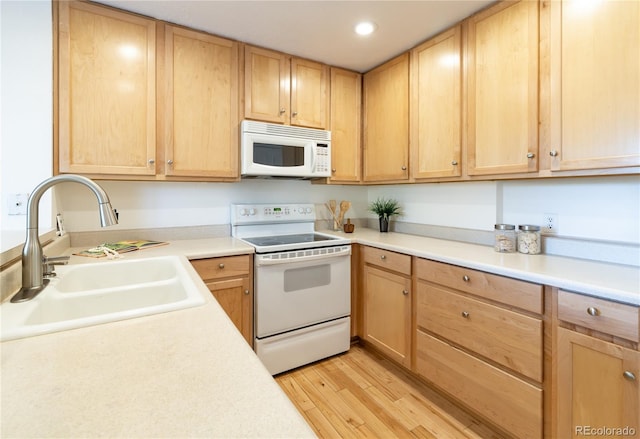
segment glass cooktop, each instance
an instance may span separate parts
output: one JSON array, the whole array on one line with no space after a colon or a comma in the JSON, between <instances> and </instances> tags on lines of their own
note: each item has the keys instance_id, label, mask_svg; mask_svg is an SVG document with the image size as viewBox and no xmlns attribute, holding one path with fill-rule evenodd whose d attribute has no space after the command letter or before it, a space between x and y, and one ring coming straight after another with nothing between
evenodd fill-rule
<instances>
[{"instance_id":1,"label":"glass cooktop","mask_svg":"<svg viewBox=\"0 0 640 439\"><path fill-rule=\"evenodd\" d=\"M305 234L279 235L273 236L254 237L242 238L247 242L256 246L263 247L282 245L287 245L303 243L311 243L334 240L335 238L328 236L321 235L313 233L307 233Z\"/></svg>"}]
</instances>

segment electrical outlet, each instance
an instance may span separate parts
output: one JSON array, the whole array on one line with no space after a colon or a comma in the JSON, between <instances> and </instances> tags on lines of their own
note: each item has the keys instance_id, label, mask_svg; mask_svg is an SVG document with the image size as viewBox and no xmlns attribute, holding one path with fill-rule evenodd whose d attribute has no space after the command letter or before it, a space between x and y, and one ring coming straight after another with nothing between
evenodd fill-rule
<instances>
[{"instance_id":1,"label":"electrical outlet","mask_svg":"<svg viewBox=\"0 0 640 439\"><path fill-rule=\"evenodd\" d=\"M27 205L29 194L8 194L7 207L7 215L27 215Z\"/></svg>"},{"instance_id":2,"label":"electrical outlet","mask_svg":"<svg viewBox=\"0 0 640 439\"><path fill-rule=\"evenodd\" d=\"M541 230L542 234L549 235L554 235L558 234L558 215L554 213L544 213L543 216L542 226Z\"/></svg>"}]
</instances>

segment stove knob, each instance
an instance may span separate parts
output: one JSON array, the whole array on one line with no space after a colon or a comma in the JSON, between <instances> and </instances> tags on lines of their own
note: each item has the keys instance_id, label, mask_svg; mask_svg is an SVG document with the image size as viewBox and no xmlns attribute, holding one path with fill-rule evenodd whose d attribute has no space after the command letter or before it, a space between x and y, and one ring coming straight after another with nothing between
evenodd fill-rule
<instances>
[{"instance_id":1,"label":"stove knob","mask_svg":"<svg viewBox=\"0 0 640 439\"><path fill-rule=\"evenodd\" d=\"M254 215L257 213L255 208L251 208L249 211L249 215L253 216Z\"/></svg>"},{"instance_id":2,"label":"stove knob","mask_svg":"<svg viewBox=\"0 0 640 439\"><path fill-rule=\"evenodd\" d=\"M305 208L305 213L310 214L312 211L313 210L309 207Z\"/></svg>"},{"instance_id":3,"label":"stove knob","mask_svg":"<svg viewBox=\"0 0 640 439\"><path fill-rule=\"evenodd\" d=\"M247 209L243 208L241 209L240 210L240 215L242 216L246 216L248 214Z\"/></svg>"}]
</instances>

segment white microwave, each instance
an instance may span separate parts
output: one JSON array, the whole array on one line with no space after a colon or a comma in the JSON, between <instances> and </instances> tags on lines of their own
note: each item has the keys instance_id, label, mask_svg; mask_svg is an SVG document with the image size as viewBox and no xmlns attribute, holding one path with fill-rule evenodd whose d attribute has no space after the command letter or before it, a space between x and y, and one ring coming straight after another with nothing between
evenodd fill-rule
<instances>
[{"instance_id":1,"label":"white microwave","mask_svg":"<svg viewBox=\"0 0 640 439\"><path fill-rule=\"evenodd\" d=\"M329 177L331 173L331 131L274 124L245 120L241 124L241 175L247 177L279 177L306 178Z\"/></svg>"}]
</instances>

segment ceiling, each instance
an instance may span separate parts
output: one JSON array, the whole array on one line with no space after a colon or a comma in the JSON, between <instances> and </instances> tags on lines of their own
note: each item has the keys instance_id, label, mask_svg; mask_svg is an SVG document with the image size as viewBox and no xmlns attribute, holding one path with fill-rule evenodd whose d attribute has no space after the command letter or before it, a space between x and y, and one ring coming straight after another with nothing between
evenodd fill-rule
<instances>
[{"instance_id":1,"label":"ceiling","mask_svg":"<svg viewBox=\"0 0 640 439\"><path fill-rule=\"evenodd\" d=\"M98 0L101 3L244 42L315 60L334 66L365 72L398 55L442 31L466 17L494 2L494 0L415 0L411 1L389 0L325 0L321 1L305 0L276 1L270 0L247 1L242 0ZM363 20L373 21L377 26L377 31L369 37L363 37L354 33L353 29L356 23Z\"/></svg>"}]
</instances>

